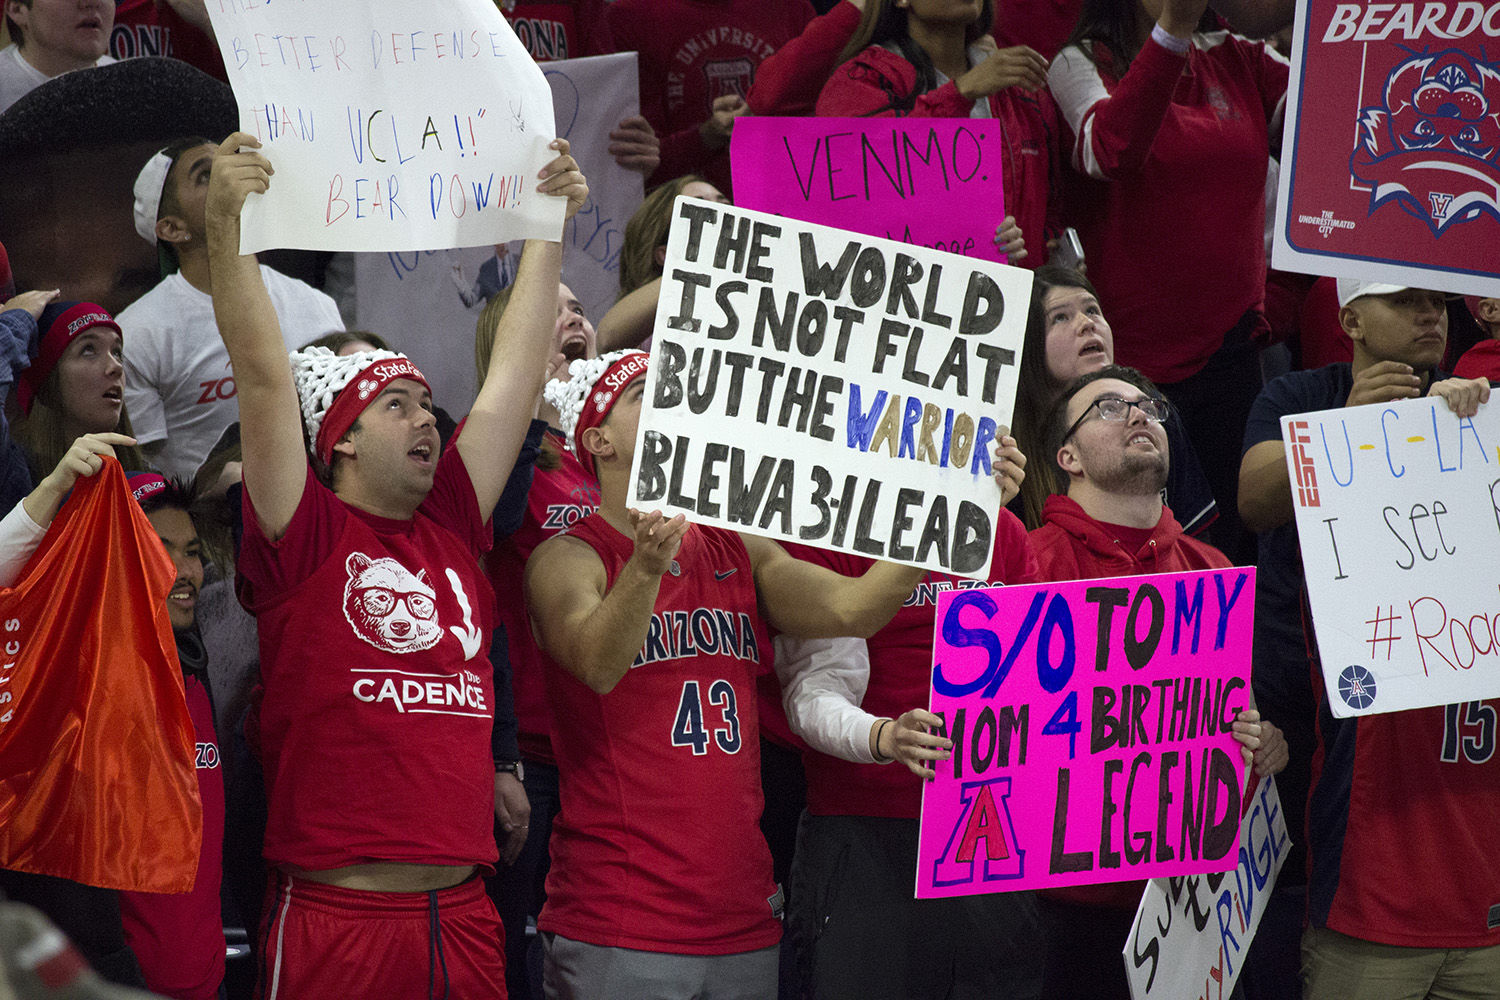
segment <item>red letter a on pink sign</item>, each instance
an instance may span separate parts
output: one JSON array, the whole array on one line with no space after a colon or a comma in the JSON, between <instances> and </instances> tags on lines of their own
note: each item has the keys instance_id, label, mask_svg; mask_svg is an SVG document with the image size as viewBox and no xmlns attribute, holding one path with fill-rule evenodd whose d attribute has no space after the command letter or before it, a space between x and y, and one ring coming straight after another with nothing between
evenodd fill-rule
<instances>
[{"instance_id":1,"label":"red letter a on pink sign","mask_svg":"<svg viewBox=\"0 0 1500 1000\"><path fill-rule=\"evenodd\" d=\"M962 862L972 862L979 841L984 840L985 859L992 861L1004 860L1010 857L1010 850L1005 834L1005 830L988 784L980 787L974 803L970 810L967 824L955 854L955 860Z\"/></svg>"}]
</instances>

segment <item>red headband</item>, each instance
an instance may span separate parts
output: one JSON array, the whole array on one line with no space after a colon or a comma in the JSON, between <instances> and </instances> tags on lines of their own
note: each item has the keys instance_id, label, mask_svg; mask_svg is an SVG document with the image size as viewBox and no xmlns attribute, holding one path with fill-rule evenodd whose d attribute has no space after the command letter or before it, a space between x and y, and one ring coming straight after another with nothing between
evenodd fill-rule
<instances>
[{"instance_id":1,"label":"red headband","mask_svg":"<svg viewBox=\"0 0 1500 1000\"><path fill-rule=\"evenodd\" d=\"M20 376L17 385L17 400L22 414L29 414L35 398L73 340L93 327L105 326L122 335L121 327L103 307L91 302L77 302L53 318L41 332L38 356Z\"/></svg>"},{"instance_id":2,"label":"red headband","mask_svg":"<svg viewBox=\"0 0 1500 1000\"><path fill-rule=\"evenodd\" d=\"M156 493L167 489L168 483L160 474L152 472L139 472L128 475L127 482L134 498L138 503L142 503L148 498Z\"/></svg>"},{"instance_id":3,"label":"red headband","mask_svg":"<svg viewBox=\"0 0 1500 1000\"><path fill-rule=\"evenodd\" d=\"M403 356L376 361L366 367L341 390L323 418L315 443L315 453L326 465L331 463L334 445L344 436L371 402L392 382L398 379L407 379L418 382L430 393L430 386L422 374L410 360Z\"/></svg>"},{"instance_id":4,"label":"red headband","mask_svg":"<svg viewBox=\"0 0 1500 1000\"><path fill-rule=\"evenodd\" d=\"M582 440L584 432L603 423L627 386L647 371L650 355L644 352L630 352L610 365L595 382L583 403L574 431L575 453L588 473L598 478L593 456L583 445Z\"/></svg>"}]
</instances>

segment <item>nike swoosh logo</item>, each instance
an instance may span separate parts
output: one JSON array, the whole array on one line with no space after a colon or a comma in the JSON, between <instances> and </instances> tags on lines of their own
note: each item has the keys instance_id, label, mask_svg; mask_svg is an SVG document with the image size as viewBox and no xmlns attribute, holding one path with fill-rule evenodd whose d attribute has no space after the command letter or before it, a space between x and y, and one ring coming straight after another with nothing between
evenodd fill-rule
<instances>
[{"instance_id":1,"label":"nike swoosh logo","mask_svg":"<svg viewBox=\"0 0 1500 1000\"><path fill-rule=\"evenodd\" d=\"M726 571L714 571L715 580L721 582L727 579L735 573L738 569L730 569Z\"/></svg>"}]
</instances>

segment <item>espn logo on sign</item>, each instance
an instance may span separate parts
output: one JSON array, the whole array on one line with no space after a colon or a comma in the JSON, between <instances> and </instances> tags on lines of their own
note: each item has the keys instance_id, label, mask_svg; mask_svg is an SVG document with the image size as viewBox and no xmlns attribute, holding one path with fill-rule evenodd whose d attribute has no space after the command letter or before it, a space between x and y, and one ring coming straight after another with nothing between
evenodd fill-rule
<instances>
[{"instance_id":1,"label":"espn logo on sign","mask_svg":"<svg viewBox=\"0 0 1500 1000\"><path fill-rule=\"evenodd\" d=\"M1297 504L1302 507L1320 507L1318 490L1313 462L1305 447L1311 442L1307 421L1291 421L1288 426L1292 449L1294 478L1295 482Z\"/></svg>"}]
</instances>

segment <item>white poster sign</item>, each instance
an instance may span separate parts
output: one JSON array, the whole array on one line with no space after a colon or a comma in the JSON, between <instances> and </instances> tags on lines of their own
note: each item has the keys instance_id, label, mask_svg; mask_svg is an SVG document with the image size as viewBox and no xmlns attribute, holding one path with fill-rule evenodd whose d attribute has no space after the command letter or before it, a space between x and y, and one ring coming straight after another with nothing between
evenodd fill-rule
<instances>
[{"instance_id":1,"label":"white poster sign","mask_svg":"<svg viewBox=\"0 0 1500 1000\"><path fill-rule=\"evenodd\" d=\"M1500 694L1500 495L1500 406L1485 404L1473 419L1458 419L1438 397L1283 416L1281 423L1307 588L1330 707L1337 718L1472 701Z\"/></svg>"},{"instance_id":2,"label":"white poster sign","mask_svg":"<svg viewBox=\"0 0 1500 1000\"><path fill-rule=\"evenodd\" d=\"M683 514L701 523L978 578L987 576L1000 497L989 462L999 428L1009 425L1033 275L1022 269L694 199L679 199L674 210L629 500L633 507Z\"/></svg>"},{"instance_id":3,"label":"white poster sign","mask_svg":"<svg viewBox=\"0 0 1500 1000\"><path fill-rule=\"evenodd\" d=\"M241 129L258 137L277 173L266 196L251 195L243 212L242 253L277 247L332 250L423 250L491 244L517 238L557 238L565 209L562 200L535 193L539 171L555 154L546 147L555 136L550 94L539 70L491 0L362 0L358 4L313 0L285 3L263 0L210 0L208 8L240 110Z\"/></svg>"},{"instance_id":4,"label":"white poster sign","mask_svg":"<svg viewBox=\"0 0 1500 1000\"><path fill-rule=\"evenodd\" d=\"M642 174L619 167L608 151L609 133L621 121L639 113L639 90L636 52L549 62L540 64L552 93L558 135L569 140L575 156L589 181L589 199L565 227L563 279L580 299L590 320L596 326L618 297L620 260L625 226L644 198Z\"/></svg>"},{"instance_id":5,"label":"white poster sign","mask_svg":"<svg viewBox=\"0 0 1500 1000\"><path fill-rule=\"evenodd\" d=\"M1133 1000L1179 1000L1183 998L1230 996L1291 845L1274 779L1262 779L1241 821L1237 866L1231 872L1151 880L1147 885L1123 954Z\"/></svg>"}]
</instances>

